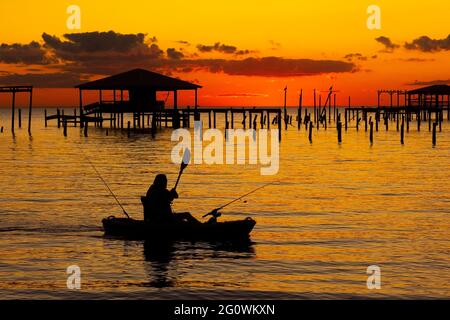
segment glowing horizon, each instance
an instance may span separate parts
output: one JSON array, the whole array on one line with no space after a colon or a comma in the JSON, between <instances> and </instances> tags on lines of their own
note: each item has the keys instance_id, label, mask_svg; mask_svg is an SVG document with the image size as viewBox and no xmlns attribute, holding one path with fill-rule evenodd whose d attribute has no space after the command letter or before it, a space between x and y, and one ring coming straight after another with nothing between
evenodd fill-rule
<instances>
[{"instance_id":1,"label":"glowing horizon","mask_svg":"<svg viewBox=\"0 0 450 320\"><path fill-rule=\"evenodd\" d=\"M224 4L210 4L206 1L174 1L170 3L151 3L143 1L130 1L123 3L76 1L81 10L81 30L68 30L66 9L71 3L47 0L38 2L0 3L0 28L4 31L0 37L0 85L13 84L33 80L32 85L45 87L49 80L42 80L42 74L64 73L52 83L52 87L59 83L68 84L63 76L76 83L80 77L91 79L125 71L138 66L199 83L204 87L199 93L199 105L205 106L280 106L283 102L283 88L288 85L288 105L297 106L300 89L304 90L304 105L312 105L313 90L323 91L332 86L338 91L338 105L345 105L350 95L354 105L376 105L377 89L410 89L420 85L449 82L450 60L448 38L450 24L447 18L450 4L435 0L428 1L425 8L422 1L376 1L381 10L381 30L369 30L365 24L368 18L367 9L372 3L363 1L338 2L321 0L314 3L299 4L297 0L265 3L228 1ZM135 42L128 52L120 46L94 52L84 51L71 54L62 47L70 40L65 35L111 31L117 36L145 34L144 40ZM61 89L36 89L34 102L36 106L74 106L78 104L76 89L71 88ZM415 48L405 46L425 35L440 46L430 51L419 42ZM35 61L40 49L47 55L54 55L51 61ZM180 94L180 105L192 104L190 94ZM301 75L290 71L291 65L294 70L308 69L312 73ZM7 97L0 96L0 106L7 106ZM30 48L31 41L36 41L41 49ZM109 41L104 37L98 37L98 44ZM14 48L13 44L23 45L20 49Z\"/></svg>"}]
</instances>

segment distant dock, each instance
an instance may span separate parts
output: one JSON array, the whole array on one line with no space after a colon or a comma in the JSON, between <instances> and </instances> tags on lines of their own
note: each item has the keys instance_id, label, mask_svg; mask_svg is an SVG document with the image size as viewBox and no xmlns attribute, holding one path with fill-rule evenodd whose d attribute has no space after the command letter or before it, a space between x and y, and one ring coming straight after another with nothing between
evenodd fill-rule
<instances>
[{"instance_id":1,"label":"distant dock","mask_svg":"<svg viewBox=\"0 0 450 320\"><path fill-rule=\"evenodd\" d=\"M310 107L303 107L303 89L300 93L296 116L289 115L286 104L287 88L285 88L284 107L276 108L270 107L258 108L254 107L204 108L198 106L198 92L200 85L141 69L136 69L127 72L76 86L79 91L79 107L74 109L72 114L65 114L63 110L57 109L56 114L48 114L45 109L45 127L51 121L56 121L58 128L63 127L66 136L68 125L79 126L87 137L89 126L104 128L109 123L107 135L110 129L126 130L129 136L133 133L150 133L154 135L163 127L176 129L192 127L193 121L207 121L209 128L217 128L218 115L222 115L224 129L241 128L245 129L272 128L279 129L279 139L282 139L282 130L305 129L308 134L309 142L313 143L313 130L327 129L336 129L338 144L343 141L342 131L348 131L351 126L358 130L370 131L370 143L374 144L374 131L379 131L382 126L387 131L393 123L399 133L400 143L405 144L405 134L414 126L419 132L423 124L428 125L428 131L432 132L432 144L436 145L436 130L442 131L442 123L445 119L450 120L450 85L435 85L408 91L402 90L378 90L378 105L374 107L352 106L350 96L346 106L337 106L336 91L331 87L324 98L314 90L314 104ZM15 127L15 93L24 92L30 94L29 118L29 132L31 136L32 86L20 87L0 87L0 93L9 93L13 94L12 111L12 133ZM194 91L194 102L192 107L179 108L178 103L178 92L187 90ZM85 91L98 91L98 101L85 105L82 97ZM173 93L173 107L166 108L166 101L157 100L157 92ZM387 105L380 102L386 94L390 100ZM22 125L21 112L19 108L18 113L18 127ZM105 90L109 95L112 99L105 99Z\"/></svg>"}]
</instances>

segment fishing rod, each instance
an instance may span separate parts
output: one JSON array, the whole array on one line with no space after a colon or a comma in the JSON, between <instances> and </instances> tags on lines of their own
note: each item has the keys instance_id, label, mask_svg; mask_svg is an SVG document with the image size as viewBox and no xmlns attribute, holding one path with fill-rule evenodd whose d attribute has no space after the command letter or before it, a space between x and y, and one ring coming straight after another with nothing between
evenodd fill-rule
<instances>
[{"instance_id":1,"label":"fishing rod","mask_svg":"<svg viewBox=\"0 0 450 320\"><path fill-rule=\"evenodd\" d=\"M273 182L266 184L234 200L218 208L203 216L203 218L205 218L210 215L214 216L215 217L217 216L218 218L219 211L225 208L242 199L270 185L272 185L276 182Z\"/></svg>"},{"instance_id":2,"label":"fishing rod","mask_svg":"<svg viewBox=\"0 0 450 320\"><path fill-rule=\"evenodd\" d=\"M86 157L87 160L95 171L106 187L114 198L117 203L121 208L128 219L131 219L129 215L124 208L118 199L109 186L103 178L97 169L94 165L90 160L90 159Z\"/></svg>"},{"instance_id":3,"label":"fishing rod","mask_svg":"<svg viewBox=\"0 0 450 320\"><path fill-rule=\"evenodd\" d=\"M116 196L107 183L101 175L100 173L81 147L77 145L80 150L84 156L86 160L92 167L98 176L114 198L117 203L121 208L123 212L128 219L132 219L131 218L122 205Z\"/></svg>"}]
</instances>

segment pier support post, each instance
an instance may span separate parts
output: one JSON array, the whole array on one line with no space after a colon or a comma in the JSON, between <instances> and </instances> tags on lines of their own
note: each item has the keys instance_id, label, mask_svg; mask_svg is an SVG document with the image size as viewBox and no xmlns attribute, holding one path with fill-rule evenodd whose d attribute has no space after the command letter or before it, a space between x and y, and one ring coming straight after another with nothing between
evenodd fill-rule
<instances>
[{"instance_id":1,"label":"pier support post","mask_svg":"<svg viewBox=\"0 0 450 320\"><path fill-rule=\"evenodd\" d=\"M364 111L364 115L365 127L365 132L369 131L368 130L368 122L367 111Z\"/></svg>"},{"instance_id":2,"label":"pier support post","mask_svg":"<svg viewBox=\"0 0 450 320\"><path fill-rule=\"evenodd\" d=\"M313 124L310 120L309 125L310 123L309 128L309 140L311 144L313 142L312 137L313 128Z\"/></svg>"},{"instance_id":3,"label":"pier support post","mask_svg":"<svg viewBox=\"0 0 450 320\"><path fill-rule=\"evenodd\" d=\"M281 141L282 135L281 136L282 128L281 113L281 111L282 110L278 111L278 123L279 137L279 141Z\"/></svg>"},{"instance_id":4,"label":"pier support post","mask_svg":"<svg viewBox=\"0 0 450 320\"><path fill-rule=\"evenodd\" d=\"M405 120L403 115L402 117L401 130L401 143L403 146L404 142L404 128L405 122L404 124Z\"/></svg>"},{"instance_id":5,"label":"pier support post","mask_svg":"<svg viewBox=\"0 0 450 320\"><path fill-rule=\"evenodd\" d=\"M15 91L13 91L12 104L12 117L11 122L12 120L11 126L11 130L14 135L15 127Z\"/></svg>"},{"instance_id":6,"label":"pier support post","mask_svg":"<svg viewBox=\"0 0 450 320\"><path fill-rule=\"evenodd\" d=\"M84 123L84 136L87 137L88 137L88 131L89 123L87 119Z\"/></svg>"},{"instance_id":7,"label":"pier support post","mask_svg":"<svg viewBox=\"0 0 450 320\"><path fill-rule=\"evenodd\" d=\"M64 119L63 122L63 133L66 138L67 136L67 119Z\"/></svg>"},{"instance_id":8,"label":"pier support post","mask_svg":"<svg viewBox=\"0 0 450 320\"><path fill-rule=\"evenodd\" d=\"M342 143L342 124L340 120L340 118L337 123L338 140L338 143Z\"/></svg>"},{"instance_id":9,"label":"pier support post","mask_svg":"<svg viewBox=\"0 0 450 320\"><path fill-rule=\"evenodd\" d=\"M435 121L433 124L432 138L432 142L433 146L436 146L436 130L437 124Z\"/></svg>"},{"instance_id":10,"label":"pier support post","mask_svg":"<svg viewBox=\"0 0 450 320\"><path fill-rule=\"evenodd\" d=\"M373 144L373 123L374 122L370 121L370 142L372 146Z\"/></svg>"},{"instance_id":11,"label":"pier support post","mask_svg":"<svg viewBox=\"0 0 450 320\"><path fill-rule=\"evenodd\" d=\"M348 129L348 109L345 109L345 131L349 130Z\"/></svg>"},{"instance_id":12,"label":"pier support post","mask_svg":"<svg viewBox=\"0 0 450 320\"><path fill-rule=\"evenodd\" d=\"M431 131L431 111L429 111L428 114L428 119L429 131Z\"/></svg>"},{"instance_id":13,"label":"pier support post","mask_svg":"<svg viewBox=\"0 0 450 320\"><path fill-rule=\"evenodd\" d=\"M33 96L33 89L31 89L29 99L29 107L28 124L28 132L31 137L32 116L32 112Z\"/></svg>"}]
</instances>

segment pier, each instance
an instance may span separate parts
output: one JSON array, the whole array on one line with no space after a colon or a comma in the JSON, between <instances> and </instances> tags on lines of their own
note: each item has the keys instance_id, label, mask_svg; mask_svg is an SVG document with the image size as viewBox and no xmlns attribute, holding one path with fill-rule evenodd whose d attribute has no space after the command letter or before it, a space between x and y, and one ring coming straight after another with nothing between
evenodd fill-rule
<instances>
[{"instance_id":1,"label":"pier","mask_svg":"<svg viewBox=\"0 0 450 320\"><path fill-rule=\"evenodd\" d=\"M31 136L32 111L33 99L33 86L0 86L0 93L9 93L12 95L11 112L11 131L14 135L15 129L15 122L16 100L16 95L19 93L24 93L29 94L29 103L28 126L28 132ZM22 125L22 118L21 109L18 109L18 125L20 129ZM3 126L1 130L3 133Z\"/></svg>"},{"instance_id":2,"label":"pier","mask_svg":"<svg viewBox=\"0 0 450 320\"><path fill-rule=\"evenodd\" d=\"M192 128L195 121L201 121L209 128L240 129L278 129L280 142L283 130L305 130L310 143L313 143L313 132L321 130L336 130L337 143L345 141L344 133L353 128L357 131L363 130L369 133L369 144L377 143L373 132L394 130L398 131L400 144L405 144L406 134L412 130L422 131L425 126L432 135L432 144L437 145L437 132L442 132L442 124L445 119L450 121L450 85L438 85L409 90L378 90L377 107L353 106L349 96L347 105L337 105L337 92L332 87L327 91L313 91L313 106L303 106L304 90L300 91L299 99L295 117L287 111L287 100L288 88L284 88L284 107L200 107L198 101L198 91L202 86L141 69L136 69L127 72L82 84L75 87L79 92L79 106L68 112L58 108L54 114L45 113L44 119L46 128L50 122L55 120L58 128L63 127L65 137L69 125L80 128L88 137L89 127L106 128L108 134L114 129L126 131L128 135L149 133L155 135L161 128ZM28 129L31 135L32 86L15 87L0 87L0 93L12 93L12 117L11 130L14 134L16 113L15 98L17 93L30 93ZM194 91L193 107L178 107L178 92L187 90ZM157 99L157 92L173 93L173 104L169 109L166 105L167 99L163 101ZM98 93L98 99L95 103L84 104L84 93L89 91ZM18 109L18 127L22 125L22 113ZM388 103L383 102L384 97L388 97ZM223 123L218 123L218 115ZM104 99L107 95L113 99Z\"/></svg>"}]
</instances>

